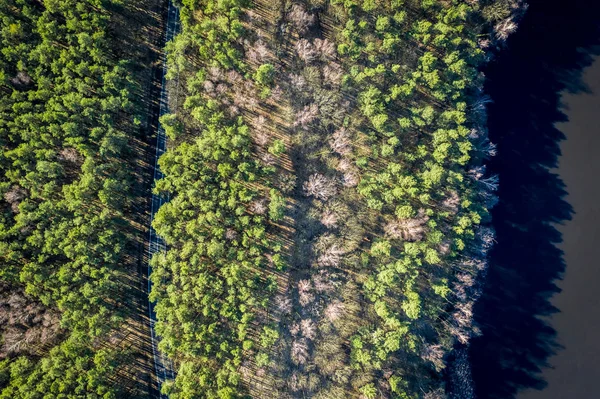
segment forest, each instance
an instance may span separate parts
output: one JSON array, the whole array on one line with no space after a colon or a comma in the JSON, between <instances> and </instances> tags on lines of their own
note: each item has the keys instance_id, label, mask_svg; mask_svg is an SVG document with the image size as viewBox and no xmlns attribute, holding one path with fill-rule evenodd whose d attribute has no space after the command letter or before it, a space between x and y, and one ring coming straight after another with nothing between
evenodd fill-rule
<instances>
[{"instance_id":1,"label":"forest","mask_svg":"<svg viewBox=\"0 0 600 399\"><path fill-rule=\"evenodd\" d=\"M150 260L152 292L141 301L139 264L143 262L151 168L143 167L151 140L151 96L152 48L159 43L166 2L143 0L0 0L0 398L151 398L148 348L136 341L150 329L138 314L148 299L155 304L158 347L175 365L176 377L157 388L171 399L295 398L428 399L449 398L447 379L469 380L453 353L479 332L471 317L486 268L486 255L495 240L489 211L496 201L497 178L486 172L485 163L497 151L487 138L482 66L516 27L516 16L524 7L515 0L176 0L182 29L165 47L170 111L159 119L168 139L168 148L158 161L163 177L153 183L153 193L169 199L158 211L151 225L167 245ZM160 10L153 18L139 16L152 6Z\"/></svg>"},{"instance_id":2,"label":"forest","mask_svg":"<svg viewBox=\"0 0 600 399\"><path fill-rule=\"evenodd\" d=\"M135 176L130 160L135 141L141 134L143 106L134 96L141 90L144 67L136 64L145 60L127 59L138 51L130 46L121 46L122 38L113 31L119 28L117 16L125 17L131 12L122 3L97 0L1 0L0 5L1 24L0 81L0 318L0 398L112 398L147 397L147 388L132 382L141 376L128 376L137 371L133 365L138 355L126 338L132 317L129 305L135 301L128 275L136 263L130 260L137 236L131 215L136 207Z\"/></svg>"}]
</instances>

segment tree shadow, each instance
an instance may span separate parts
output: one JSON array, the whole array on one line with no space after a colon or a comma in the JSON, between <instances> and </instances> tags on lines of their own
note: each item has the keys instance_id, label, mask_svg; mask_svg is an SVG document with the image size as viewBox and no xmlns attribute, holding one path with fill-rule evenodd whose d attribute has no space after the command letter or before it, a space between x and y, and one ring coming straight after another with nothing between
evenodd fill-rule
<instances>
[{"instance_id":1,"label":"tree shadow","mask_svg":"<svg viewBox=\"0 0 600 399\"><path fill-rule=\"evenodd\" d=\"M571 219L574 209L565 201L566 189L559 176L553 172L560 154L559 142L566 137L554 124L568 120L560 101L560 93L565 90L572 92L587 91L581 80L582 69L590 63L600 44L600 3L586 0L529 0L530 8L520 24L519 30L509 40L508 45L486 69L487 81L485 89L494 102L489 106L489 133L491 141L497 143L499 155L489 163L489 170L500 176L499 203L492 213L498 241L490 255L490 266L483 294L476 308L476 319L481 326L482 336L472 341L470 352L477 398L503 399L514 398L518 392L526 388L543 389L546 385L540 370L548 364L548 359L560 349L555 332L547 317L558 311L550 302L551 296L560 291L555 281L562 278L565 266L561 250L555 246L563 240L555 225Z\"/></svg>"}]
</instances>

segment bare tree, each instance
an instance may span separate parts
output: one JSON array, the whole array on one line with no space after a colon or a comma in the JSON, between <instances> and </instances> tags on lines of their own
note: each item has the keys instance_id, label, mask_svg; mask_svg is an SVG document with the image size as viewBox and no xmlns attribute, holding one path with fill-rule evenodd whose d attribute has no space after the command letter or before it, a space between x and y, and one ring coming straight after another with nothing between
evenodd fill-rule
<instances>
[{"instance_id":1,"label":"bare tree","mask_svg":"<svg viewBox=\"0 0 600 399\"><path fill-rule=\"evenodd\" d=\"M248 45L247 57L250 62L256 64L262 64L268 62L270 58L270 52L268 48L264 42L260 40L255 41L253 45Z\"/></svg>"},{"instance_id":2,"label":"bare tree","mask_svg":"<svg viewBox=\"0 0 600 399\"><path fill-rule=\"evenodd\" d=\"M317 58L317 51L311 42L306 39L301 39L297 41L295 48L298 55L306 64L310 63Z\"/></svg>"},{"instance_id":3,"label":"bare tree","mask_svg":"<svg viewBox=\"0 0 600 399\"><path fill-rule=\"evenodd\" d=\"M263 215L266 213L267 209L267 201L265 198L261 198L255 200L250 203L250 207L249 208L252 213L259 215Z\"/></svg>"},{"instance_id":4,"label":"bare tree","mask_svg":"<svg viewBox=\"0 0 600 399\"><path fill-rule=\"evenodd\" d=\"M444 361L444 357L446 353L442 345L436 344L438 345L426 345L422 351L421 356L424 360L429 361L434 365L435 369L439 372L444 369L446 365Z\"/></svg>"},{"instance_id":5,"label":"bare tree","mask_svg":"<svg viewBox=\"0 0 600 399\"><path fill-rule=\"evenodd\" d=\"M23 71L19 71L11 80L11 82L15 87L20 88L28 86L33 83L33 79L25 72Z\"/></svg>"},{"instance_id":6,"label":"bare tree","mask_svg":"<svg viewBox=\"0 0 600 399\"><path fill-rule=\"evenodd\" d=\"M27 195L27 191L18 185L14 185L4 194L4 198L11 206L11 210L15 213L19 213L19 204L25 199Z\"/></svg>"},{"instance_id":7,"label":"bare tree","mask_svg":"<svg viewBox=\"0 0 600 399\"><path fill-rule=\"evenodd\" d=\"M337 267L341 264L342 255L346 252L336 244L332 244L325 249L319 256L317 260L317 265L326 267L329 266Z\"/></svg>"},{"instance_id":8,"label":"bare tree","mask_svg":"<svg viewBox=\"0 0 600 399\"><path fill-rule=\"evenodd\" d=\"M303 188L305 195L309 196L313 196L322 200L327 200L332 197L337 193L337 189L334 181L320 174L316 173L311 175L307 181L303 183Z\"/></svg>"},{"instance_id":9,"label":"bare tree","mask_svg":"<svg viewBox=\"0 0 600 399\"><path fill-rule=\"evenodd\" d=\"M310 319L305 319L300 322L300 326L302 333L303 337L312 340L315 338L316 334L316 327L312 320Z\"/></svg>"},{"instance_id":10,"label":"bare tree","mask_svg":"<svg viewBox=\"0 0 600 399\"><path fill-rule=\"evenodd\" d=\"M275 306L277 310L281 315L285 315L290 313L292 309L292 303L289 297L288 296L279 294L280 295L277 295L274 302L275 302Z\"/></svg>"},{"instance_id":11,"label":"bare tree","mask_svg":"<svg viewBox=\"0 0 600 399\"><path fill-rule=\"evenodd\" d=\"M294 4L291 9L288 15L289 20L297 31L298 33L302 34L306 32L314 23L315 18L314 15L310 14L305 11L303 7L298 4Z\"/></svg>"},{"instance_id":12,"label":"bare tree","mask_svg":"<svg viewBox=\"0 0 600 399\"><path fill-rule=\"evenodd\" d=\"M324 314L328 321L333 322L339 319L343 314L345 307L344 309L344 305L341 301L337 300L334 300L326 306L324 313Z\"/></svg>"},{"instance_id":13,"label":"bare tree","mask_svg":"<svg viewBox=\"0 0 600 399\"><path fill-rule=\"evenodd\" d=\"M314 48L317 53L319 58L325 61L332 60L336 57L336 51L334 43L333 43L327 39L318 39L318 38L314 40Z\"/></svg>"},{"instance_id":14,"label":"bare tree","mask_svg":"<svg viewBox=\"0 0 600 399\"><path fill-rule=\"evenodd\" d=\"M326 227L329 228L333 228L337 226L338 219L335 213L330 210L325 210L322 214L320 222Z\"/></svg>"},{"instance_id":15,"label":"bare tree","mask_svg":"<svg viewBox=\"0 0 600 399\"><path fill-rule=\"evenodd\" d=\"M238 85L242 80L243 82L243 78L241 74L235 70L229 70L226 74L226 80L233 86Z\"/></svg>"},{"instance_id":16,"label":"bare tree","mask_svg":"<svg viewBox=\"0 0 600 399\"><path fill-rule=\"evenodd\" d=\"M479 226L476 231L476 236L480 242L480 250L484 255L489 251L495 242L495 232L491 227L487 226Z\"/></svg>"},{"instance_id":17,"label":"bare tree","mask_svg":"<svg viewBox=\"0 0 600 399\"><path fill-rule=\"evenodd\" d=\"M326 293L330 292L334 290L334 286L333 282L332 277L328 272L324 270L320 270L318 274L314 274L311 278L315 291L322 293Z\"/></svg>"},{"instance_id":18,"label":"bare tree","mask_svg":"<svg viewBox=\"0 0 600 399\"><path fill-rule=\"evenodd\" d=\"M312 104L306 106L296 115L296 119L293 126L300 126L304 128L308 127L308 125L317 119L319 115L319 109L316 104L312 103Z\"/></svg>"},{"instance_id":19,"label":"bare tree","mask_svg":"<svg viewBox=\"0 0 600 399\"><path fill-rule=\"evenodd\" d=\"M495 32L496 38L502 41L504 41L513 33L517 30L517 25L515 21L510 17L496 24L494 28Z\"/></svg>"},{"instance_id":20,"label":"bare tree","mask_svg":"<svg viewBox=\"0 0 600 399\"><path fill-rule=\"evenodd\" d=\"M349 154L351 151L351 143L350 136L346 128L340 128L333 133L332 137L329 141L329 145L331 150L343 156Z\"/></svg>"},{"instance_id":21,"label":"bare tree","mask_svg":"<svg viewBox=\"0 0 600 399\"><path fill-rule=\"evenodd\" d=\"M307 87L307 82L305 78L301 75L297 74L291 74L290 77L290 87L297 92L305 92L305 91Z\"/></svg>"},{"instance_id":22,"label":"bare tree","mask_svg":"<svg viewBox=\"0 0 600 399\"><path fill-rule=\"evenodd\" d=\"M358 172L353 171L349 171L345 173L344 173L342 177L342 183L344 187L356 187L360 181L360 176L359 178Z\"/></svg>"},{"instance_id":23,"label":"bare tree","mask_svg":"<svg viewBox=\"0 0 600 399\"><path fill-rule=\"evenodd\" d=\"M475 181L479 183L486 189L490 191L496 191L498 186L499 180L497 175L485 177L485 166L480 166L469 170L468 175Z\"/></svg>"},{"instance_id":24,"label":"bare tree","mask_svg":"<svg viewBox=\"0 0 600 399\"><path fill-rule=\"evenodd\" d=\"M340 85L342 80L343 72L340 66L336 64L329 64L324 67L322 72L323 74L323 79L328 83L335 86Z\"/></svg>"},{"instance_id":25,"label":"bare tree","mask_svg":"<svg viewBox=\"0 0 600 399\"><path fill-rule=\"evenodd\" d=\"M295 364L300 365L305 364L308 360L309 356L308 349L308 345L306 340L301 338L302 339L297 339L293 341L291 348L291 356L292 360Z\"/></svg>"},{"instance_id":26,"label":"bare tree","mask_svg":"<svg viewBox=\"0 0 600 399\"><path fill-rule=\"evenodd\" d=\"M228 228L225 233L225 238L230 241L232 241L238 238L238 234L234 229Z\"/></svg>"},{"instance_id":27,"label":"bare tree","mask_svg":"<svg viewBox=\"0 0 600 399\"><path fill-rule=\"evenodd\" d=\"M67 147L62 149L59 153L59 159L60 159L67 162L73 163L77 163L81 162L81 156L77 150L78 149L76 149L72 147Z\"/></svg>"},{"instance_id":28,"label":"bare tree","mask_svg":"<svg viewBox=\"0 0 600 399\"><path fill-rule=\"evenodd\" d=\"M300 280L298 283L298 289L299 301L302 306L305 306L314 301L314 296L312 292L312 286L310 280Z\"/></svg>"},{"instance_id":29,"label":"bare tree","mask_svg":"<svg viewBox=\"0 0 600 399\"><path fill-rule=\"evenodd\" d=\"M208 77L211 81L216 82L223 80L225 76L224 72L221 68L214 66L210 66L207 71L208 73Z\"/></svg>"},{"instance_id":30,"label":"bare tree","mask_svg":"<svg viewBox=\"0 0 600 399\"><path fill-rule=\"evenodd\" d=\"M443 389L444 388L438 388L436 389L428 392L424 394L423 399L447 399L447 396Z\"/></svg>"},{"instance_id":31,"label":"bare tree","mask_svg":"<svg viewBox=\"0 0 600 399\"><path fill-rule=\"evenodd\" d=\"M33 353L37 347L53 342L58 336L60 329L60 316L54 310L47 308L43 305L32 300L19 290L4 284L0 282L0 337L2 337L0 345L0 360L8 356L15 355L26 352Z\"/></svg>"},{"instance_id":32,"label":"bare tree","mask_svg":"<svg viewBox=\"0 0 600 399\"><path fill-rule=\"evenodd\" d=\"M423 212L420 212L418 216L414 218L402 219L395 220L388 223L384 226L384 231L387 236L394 239L400 239L412 242L422 240L425 232L425 225L429 219Z\"/></svg>"},{"instance_id":33,"label":"bare tree","mask_svg":"<svg viewBox=\"0 0 600 399\"><path fill-rule=\"evenodd\" d=\"M454 214L458 212L459 206L461 202L461 200L459 196L456 191L452 191L447 194L447 195L445 199L443 200L441 204L443 208L449 211Z\"/></svg>"}]
</instances>

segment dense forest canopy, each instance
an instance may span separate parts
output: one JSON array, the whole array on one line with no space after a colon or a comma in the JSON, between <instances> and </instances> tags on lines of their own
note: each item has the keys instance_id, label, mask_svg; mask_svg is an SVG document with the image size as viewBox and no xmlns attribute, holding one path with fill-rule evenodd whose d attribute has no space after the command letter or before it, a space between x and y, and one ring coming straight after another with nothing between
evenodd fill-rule
<instances>
[{"instance_id":1,"label":"dense forest canopy","mask_svg":"<svg viewBox=\"0 0 600 399\"><path fill-rule=\"evenodd\" d=\"M270 2L266 0L178 0L182 30L166 46L171 112L160 119L168 138L168 149L158 162L164 176L154 185L154 193L170 199L158 211L152 225L168 246L153 257L150 300L156 303L158 348L175 362L177 377L161 388L171 399L212 398L446 398L446 374L468 380L463 371L444 373L453 349L465 345L477 330L472 321L472 309L493 237L489 222L497 180L485 172L485 160L496 152L487 138L481 67L489 50L515 29L514 16L520 5L513 0L322 0ZM123 43L137 40L121 23L128 10L144 11L144 0L0 0L0 398L120 398L149 396L124 383L135 354L125 343L132 287L131 249L137 239L133 219L145 205L137 202L135 161L143 158L137 145L144 118L141 68ZM142 19L133 19L128 29L136 30Z\"/></svg>"},{"instance_id":2,"label":"dense forest canopy","mask_svg":"<svg viewBox=\"0 0 600 399\"><path fill-rule=\"evenodd\" d=\"M132 93L140 83L133 82L132 65L117 49L113 19L120 7L118 2L95 0L1 0L0 5L0 148L0 295L2 299L0 369L0 398L120 398L132 396L115 380L119 368L131 361L129 352L120 345L123 333L119 331L126 316L123 304L127 299L125 248L131 237L127 219L132 195L132 173L127 164L128 146L139 129L138 107Z\"/></svg>"},{"instance_id":3,"label":"dense forest canopy","mask_svg":"<svg viewBox=\"0 0 600 399\"><path fill-rule=\"evenodd\" d=\"M509 2L391 0L282 2L232 1L181 1L182 32L168 45L169 76L177 87L171 98L179 106L161 119L171 141L167 152L159 161L165 176L156 186L156 192L171 196L154 221L157 232L165 237L169 249L154 258L152 301L156 300L161 348L179 364L178 377L164 388L172 398L294 397L431 398L444 397L443 371L448 354L457 345L465 345L477 330L472 321L472 307L477 295L477 277L486 269L486 253L493 241L488 211L495 201L496 178L486 175L484 161L496 151L487 138L480 66L486 59L486 48L495 45L515 28L512 17L516 4Z\"/></svg>"}]
</instances>

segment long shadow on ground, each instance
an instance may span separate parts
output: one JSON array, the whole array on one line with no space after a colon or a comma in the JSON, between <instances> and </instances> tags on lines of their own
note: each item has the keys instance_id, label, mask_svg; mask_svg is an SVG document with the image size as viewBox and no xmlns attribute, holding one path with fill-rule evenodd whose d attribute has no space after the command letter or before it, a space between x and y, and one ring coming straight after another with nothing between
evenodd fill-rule
<instances>
[{"instance_id":1,"label":"long shadow on ground","mask_svg":"<svg viewBox=\"0 0 600 399\"><path fill-rule=\"evenodd\" d=\"M476 318L484 334L473 341L470 350L476 392L479 399L513 399L519 391L528 388L542 389L546 384L539 372L558 349L555 331L544 318L558 311L550 303L550 297L559 290L554 282L562 277L565 267L561 252L555 245L561 241L561 235L553 225L570 219L573 211L564 198L566 194L564 184L551 169L557 166L557 159L560 154L559 142L565 138L554 124L567 120L560 106L560 93L565 90L576 92L586 90L581 81L581 70L591 62L595 47L600 43L600 3L587 0L529 0L530 8L520 24L519 31L510 38L508 45L487 68L486 91L494 101L489 107L490 140L498 144L498 156L490 162L490 170L500 176L499 203L492 213L497 234L497 244L491 253L490 266L483 295L476 308Z\"/></svg>"}]
</instances>

